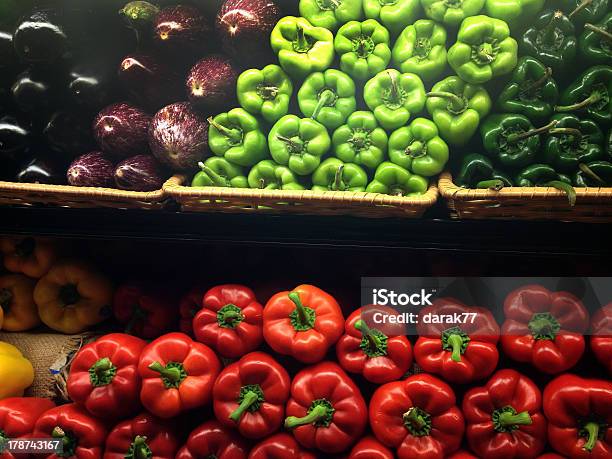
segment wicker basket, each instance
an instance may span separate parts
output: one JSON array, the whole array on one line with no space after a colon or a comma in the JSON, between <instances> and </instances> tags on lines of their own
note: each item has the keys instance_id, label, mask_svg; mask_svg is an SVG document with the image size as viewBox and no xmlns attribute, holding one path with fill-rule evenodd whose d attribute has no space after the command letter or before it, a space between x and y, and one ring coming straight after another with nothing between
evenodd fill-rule
<instances>
[{"instance_id":1,"label":"wicker basket","mask_svg":"<svg viewBox=\"0 0 612 459\"><path fill-rule=\"evenodd\" d=\"M439 187L440 193L446 200L453 217L461 219L512 219L535 220L550 220L603 223L612 222L612 188L576 188L576 206L570 207L566 194L554 188L536 187L523 188L519 187L510 187L497 191L485 189L465 189L454 184L450 173L443 173L439 180Z\"/></svg>"},{"instance_id":2,"label":"wicker basket","mask_svg":"<svg viewBox=\"0 0 612 459\"><path fill-rule=\"evenodd\" d=\"M23 205L36 205L40 204L74 208L93 208L100 207L126 209L158 209L163 207L166 202L165 194L162 189L150 192L140 192L128 191L106 188L96 188L76 187L64 185L50 185L4 182L0 181L0 204Z\"/></svg>"},{"instance_id":3,"label":"wicker basket","mask_svg":"<svg viewBox=\"0 0 612 459\"><path fill-rule=\"evenodd\" d=\"M176 175L164 184L164 191L181 205L182 210L196 212L200 211L205 212L212 211L240 213L244 212L312 214L317 215L348 215L373 218L392 217L401 217L418 218L437 201L438 191L436 185L431 185L427 193L417 198L411 198L361 192L281 191L211 187L197 188L182 186L187 177Z\"/></svg>"}]
</instances>

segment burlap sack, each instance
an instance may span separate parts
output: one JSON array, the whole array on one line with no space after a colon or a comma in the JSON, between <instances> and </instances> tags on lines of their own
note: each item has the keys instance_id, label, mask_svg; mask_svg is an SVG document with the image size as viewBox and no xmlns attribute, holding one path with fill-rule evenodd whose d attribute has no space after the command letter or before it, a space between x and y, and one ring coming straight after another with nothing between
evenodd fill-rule
<instances>
[{"instance_id":1,"label":"burlap sack","mask_svg":"<svg viewBox=\"0 0 612 459\"><path fill-rule=\"evenodd\" d=\"M60 403L68 400L66 389L66 381L70 362L78 350L85 344L94 338L92 334L67 335L42 333L38 334L26 333L0 333L0 340L15 345L32 364L35 372L35 379L33 385L26 391L25 396L51 398Z\"/></svg>"}]
</instances>

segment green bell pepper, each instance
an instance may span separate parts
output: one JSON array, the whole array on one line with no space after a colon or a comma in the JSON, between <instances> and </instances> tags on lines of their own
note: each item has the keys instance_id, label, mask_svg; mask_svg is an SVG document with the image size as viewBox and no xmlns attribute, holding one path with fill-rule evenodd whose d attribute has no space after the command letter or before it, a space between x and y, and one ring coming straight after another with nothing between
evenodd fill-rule
<instances>
[{"instance_id":1,"label":"green bell pepper","mask_svg":"<svg viewBox=\"0 0 612 459\"><path fill-rule=\"evenodd\" d=\"M604 148L605 150L607 155L612 159L612 129L609 129L605 140L604 141Z\"/></svg>"},{"instance_id":2,"label":"green bell pepper","mask_svg":"<svg viewBox=\"0 0 612 459\"><path fill-rule=\"evenodd\" d=\"M381 71L386 69L391 59L390 38L388 30L372 18L363 22L352 21L342 26L335 37L334 48L340 59L340 68L355 79L362 80L367 80Z\"/></svg>"},{"instance_id":3,"label":"green bell pepper","mask_svg":"<svg viewBox=\"0 0 612 459\"><path fill-rule=\"evenodd\" d=\"M297 191L306 189L299 182L297 175L291 171L288 167L280 165L271 160L263 160L251 168L248 177L248 183L251 188L255 189L278 190L286 190Z\"/></svg>"},{"instance_id":4,"label":"green bell pepper","mask_svg":"<svg viewBox=\"0 0 612 459\"><path fill-rule=\"evenodd\" d=\"M345 163L336 158L329 158L323 161L314 173L312 177L313 186L312 191L341 191L364 192L368 183L368 176L365 170L356 164Z\"/></svg>"},{"instance_id":5,"label":"green bell pepper","mask_svg":"<svg viewBox=\"0 0 612 459\"><path fill-rule=\"evenodd\" d=\"M511 178L505 174L496 170L495 169L490 159L480 154L473 153L465 156L462 161L460 169L455 181L461 187L472 189L492 189L498 191L505 187L512 187L513 183Z\"/></svg>"},{"instance_id":6,"label":"green bell pepper","mask_svg":"<svg viewBox=\"0 0 612 459\"><path fill-rule=\"evenodd\" d=\"M534 162L540 147L540 134L545 133L556 125L554 121L545 126L535 129L527 117L517 114L494 114L485 119L480 128L484 148L487 154L496 159L506 168L516 168L525 167Z\"/></svg>"},{"instance_id":7,"label":"green bell pepper","mask_svg":"<svg viewBox=\"0 0 612 459\"><path fill-rule=\"evenodd\" d=\"M521 41L521 49L524 55L528 55L537 59L547 66L552 67L554 71L559 71L573 65L577 50L577 42L574 26L568 17L560 10L545 10L535 17L535 20L522 36Z\"/></svg>"},{"instance_id":8,"label":"green bell pepper","mask_svg":"<svg viewBox=\"0 0 612 459\"><path fill-rule=\"evenodd\" d=\"M570 11L568 15L571 20L576 24L581 25L587 22L597 22L609 12L609 0L565 0L565 10Z\"/></svg>"},{"instance_id":9,"label":"green bell pepper","mask_svg":"<svg viewBox=\"0 0 612 459\"><path fill-rule=\"evenodd\" d=\"M557 102L559 95L558 88L552 77L552 69L546 66L534 58L526 56L520 58L510 81L504 88L498 97L497 108L504 113L517 113L525 115L532 121L538 121L549 118L553 113L553 108Z\"/></svg>"},{"instance_id":10,"label":"green bell pepper","mask_svg":"<svg viewBox=\"0 0 612 459\"><path fill-rule=\"evenodd\" d=\"M345 123L349 115L357 110L356 93L356 88L352 79L347 75L339 70L329 69L325 73L319 72L311 74L304 82L298 93L298 102L302 114L319 122L329 129L335 129Z\"/></svg>"},{"instance_id":11,"label":"green bell pepper","mask_svg":"<svg viewBox=\"0 0 612 459\"><path fill-rule=\"evenodd\" d=\"M594 120L601 123L608 124L612 121L612 107L610 99L612 92L612 67L605 65L599 65L588 69L573 83L563 92L560 101L562 105L554 107L556 112L564 112L585 111Z\"/></svg>"},{"instance_id":12,"label":"green bell pepper","mask_svg":"<svg viewBox=\"0 0 612 459\"><path fill-rule=\"evenodd\" d=\"M574 175L574 184L578 187L608 187L612 186L612 163L608 161L597 161L586 164L580 164L580 170Z\"/></svg>"},{"instance_id":13,"label":"green bell pepper","mask_svg":"<svg viewBox=\"0 0 612 459\"><path fill-rule=\"evenodd\" d=\"M301 16L305 18L313 25L317 27L322 27L335 32L341 25L351 21L357 21L363 19L363 10L361 1L357 0L300 0L299 5L299 11Z\"/></svg>"},{"instance_id":14,"label":"green bell pepper","mask_svg":"<svg viewBox=\"0 0 612 459\"><path fill-rule=\"evenodd\" d=\"M328 29L313 26L304 18L288 16L281 19L272 31L270 40L273 51L277 54L281 66L292 78L301 79L316 71L323 71L330 67L334 58L333 34Z\"/></svg>"},{"instance_id":15,"label":"green bell pepper","mask_svg":"<svg viewBox=\"0 0 612 459\"><path fill-rule=\"evenodd\" d=\"M522 187L553 187L567 194L568 199L570 206L574 206L576 201L576 192L569 177L559 173L549 165L543 164L533 164L521 171L517 176L515 181L517 186Z\"/></svg>"},{"instance_id":16,"label":"green bell pepper","mask_svg":"<svg viewBox=\"0 0 612 459\"><path fill-rule=\"evenodd\" d=\"M261 115L267 122L272 124L288 113L290 101L293 93L293 85L287 74L278 65L268 65L261 70L255 69L247 70L240 75L237 82L237 95L240 105L246 110L254 115Z\"/></svg>"},{"instance_id":17,"label":"green bell pepper","mask_svg":"<svg viewBox=\"0 0 612 459\"><path fill-rule=\"evenodd\" d=\"M550 130L544 146L544 160L558 171L565 172L576 171L580 163L586 163L605 159L605 152L603 148L603 133L594 121L582 119L570 114L560 114L551 118L558 123Z\"/></svg>"},{"instance_id":18,"label":"green bell pepper","mask_svg":"<svg viewBox=\"0 0 612 459\"><path fill-rule=\"evenodd\" d=\"M366 187L366 192L384 194L405 197L415 197L420 196L426 193L428 189L428 179L412 173L398 165L390 162L383 162L377 169L373 181Z\"/></svg>"},{"instance_id":19,"label":"green bell pepper","mask_svg":"<svg viewBox=\"0 0 612 459\"><path fill-rule=\"evenodd\" d=\"M268 141L272 158L279 164L285 166L298 175L303 176L311 174L320 165L321 157L329 152L331 145L331 140L327 130L321 123L309 118L301 119L294 115L287 115L277 122L271 129Z\"/></svg>"},{"instance_id":20,"label":"green bell pepper","mask_svg":"<svg viewBox=\"0 0 612 459\"><path fill-rule=\"evenodd\" d=\"M438 129L432 121L424 118L417 118L411 122L409 126L400 128L391 134L389 141L389 157L390 161L418 175L425 177L432 177L441 173L448 162L449 156L449 146L438 136Z\"/></svg>"},{"instance_id":21,"label":"green bell pepper","mask_svg":"<svg viewBox=\"0 0 612 459\"><path fill-rule=\"evenodd\" d=\"M218 187L241 188L249 188L247 178L242 168L231 163L225 159L220 157L212 157L203 162L198 163L201 170L194 177L191 184L192 187Z\"/></svg>"},{"instance_id":22,"label":"green bell pepper","mask_svg":"<svg viewBox=\"0 0 612 459\"><path fill-rule=\"evenodd\" d=\"M366 104L374 114L380 125L387 130L394 130L406 124L412 116L420 112L425 107L425 89L422 81L417 75L409 73L401 73L394 69L388 69L380 73L366 83L364 90L364 99Z\"/></svg>"},{"instance_id":23,"label":"green bell pepper","mask_svg":"<svg viewBox=\"0 0 612 459\"><path fill-rule=\"evenodd\" d=\"M259 123L256 118L243 109L237 108L208 119L209 127L209 148L215 155L225 157L229 162L241 166L249 167L268 156L266 136L261 131Z\"/></svg>"},{"instance_id":24,"label":"green bell pepper","mask_svg":"<svg viewBox=\"0 0 612 459\"><path fill-rule=\"evenodd\" d=\"M455 146L463 146L467 144L479 127L480 121L490 113L492 103L489 94L483 86L466 83L457 76L450 76L434 85L431 92L427 94L427 110L438 127L441 137L449 144Z\"/></svg>"},{"instance_id":25,"label":"green bell pepper","mask_svg":"<svg viewBox=\"0 0 612 459\"><path fill-rule=\"evenodd\" d=\"M590 23L585 24L585 28L579 39L579 50L584 60L591 64L609 64L612 60L612 13L609 13L601 22L595 25Z\"/></svg>"},{"instance_id":26,"label":"green bell pepper","mask_svg":"<svg viewBox=\"0 0 612 459\"><path fill-rule=\"evenodd\" d=\"M545 4L545 0L486 0L485 10L488 16L503 20L513 29L521 26L526 23L528 23L541 11Z\"/></svg>"},{"instance_id":27,"label":"green bell pepper","mask_svg":"<svg viewBox=\"0 0 612 459\"><path fill-rule=\"evenodd\" d=\"M466 18L462 23L457 34L457 41L448 51L447 60L459 77L469 83L476 84L481 84L513 71L517 63L517 43L510 35L509 27L504 21L486 16L480 15Z\"/></svg>"},{"instance_id":28,"label":"green bell pepper","mask_svg":"<svg viewBox=\"0 0 612 459\"><path fill-rule=\"evenodd\" d=\"M332 136L333 151L335 152L335 156L346 163L354 163L371 169L375 169L384 161L388 143L388 137L385 131L379 127L378 123L374 115L370 112L358 111L350 115L346 124L337 129Z\"/></svg>"},{"instance_id":29,"label":"green bell pepper","mask_svg":"<svg viewBox=\"0 0 612 459\"><path fill-rule=\"evenodd\" d=\"M406 26L413 23L420 15L420 5L419 0L363 0L363 6L366 18L371 19L375 19L382 23L390 32L393 37L398 36Z\"/></svg>"},{"instance_id":30,"label":"green bell pepper","mask_svg":"<svg viewBox=\"0 0 612 459\"><path fill-rule=\"evenodd\" d=\"M485 0L421 0L421 4L425 12L426 16L437 22L446 24L452 27L456 27L460 25L463 20L468 17L478 15L485 4Z\"/></svg>"},{"instance_id":31,"label":"green bell pepper","mask_svg":"<svg viewBox=\"0 0 612 459\"><path fill-rule=\"evenodd\" d=\"M397 40L393 49L392 55L395 66L403 73L413 73L427 81L432 81L442 74L446 67L447 61L446 39L447 35L444 28L433 21L424 19L416 21L413 25L406 27Z\"/></svg>"}]
</instances>

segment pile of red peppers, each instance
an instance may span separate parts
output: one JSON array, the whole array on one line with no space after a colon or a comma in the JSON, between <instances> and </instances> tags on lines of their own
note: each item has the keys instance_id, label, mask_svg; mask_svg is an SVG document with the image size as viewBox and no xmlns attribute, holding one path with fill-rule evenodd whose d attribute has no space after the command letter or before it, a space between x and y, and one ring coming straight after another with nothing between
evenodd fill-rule
<instances>
[{"instance_id":1,"label":"pile of red peppers","mask_svg":"<svg viewBox=\"0 0 612 459\"><path fill-rule=\"evenodd\" d=\"M585 355L593 355L612 376L612 303L601 308L591 317L580 300L568 292L552 292L539 285L525 286L507 295L501 327L487 308L467 306L454 299L440 298L421 312L435 314L476 313L474 322L448 328L439 324L419 324L415 345L403 334L379 330L365 320L360 308L345 318L341 307L333 296L310 284L274 294L264 307L249 287L227 284L206 291L197 287L178 301L140 285L126 285L118 290L113 307L117 319L133 334L112 332L83 347L73 359L66 389L73 403L57 406L47 399L15 398L0 400L0 459L30 459L26 455L1 450L9 438L52 438L61 440L63 453L49 455L46 459L265 459L333 457L353 459L544 458L612 459L612 382L609 377L587 378L571 372ZM535 369L537 383L524 373L507 367ZM590 330L590 351L584 335Z\"/></svg>"}]
</instances>

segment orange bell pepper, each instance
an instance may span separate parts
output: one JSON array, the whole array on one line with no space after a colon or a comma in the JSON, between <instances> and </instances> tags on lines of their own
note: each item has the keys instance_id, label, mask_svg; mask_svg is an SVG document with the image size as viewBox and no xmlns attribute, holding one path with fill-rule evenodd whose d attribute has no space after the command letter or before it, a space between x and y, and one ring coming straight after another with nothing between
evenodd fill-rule
<instances>
[{"instance_id":1,"label":"orange bell pepper","mask_svg":"<svg viewBox=\"0 0 612 459\"><path fill-rule=\"evenodd\" d=\"M33 294L36 282L25 275L15 274L0 276L0 328L7 331L14 332L26 331L35 327L40 324L37 308L33 298ZM4 315L4 321L2 321L2 315Z\"/></svg>"},{"instance_id":2,"label":"orange bell pepper","mask_svg":"<svg viewBox=\"0 0 612 459\"><path fill-rule=\"evenodd\" d=\"M33 278L39 278L46 274L58 258L57 244L45 239L37 239L30 237L24 238L0 238L0 251L3 255L4 265L7 270L16 273L22 273Z\"/></svg>"}]
</instances>

